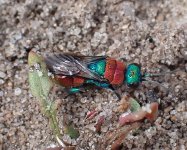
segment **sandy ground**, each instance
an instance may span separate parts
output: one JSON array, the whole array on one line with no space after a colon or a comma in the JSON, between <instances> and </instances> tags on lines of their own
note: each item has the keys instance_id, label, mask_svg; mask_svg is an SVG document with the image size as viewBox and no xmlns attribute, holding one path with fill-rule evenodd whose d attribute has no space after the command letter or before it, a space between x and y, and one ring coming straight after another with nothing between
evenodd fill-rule
<instances>
[{"instance_id":1,"label":"sandy ground","mask_svg":"<svg viewBox=\"0 0 187 150\"><path fill-rule=\"evenodd\" d=\"M108 55L118 59L123 59L126 63L135 62L142 65L142 69L151 72L163 72L178 69L177 72L153 79L160 82L160 86L153 84L146 84L133 92L133 96L143 104L151 100L147 96L148 91L153 91L160 101L159 115L156 121L152 124L148 122L143 124L136 135L129 134L124 142L124 149L131 149L135 150L146 149L183 150L187 149L187 64L187 0L134 0L130 1L116 0L93 0L89 1L83 0L70 1L62 0L53 1L47 0L0 0L0 109L0 149L8 150L43 149L57 144L49 127L48 120L41 114L39 105L35 98L29 93L27 56L29 48L34 47L35 51L43 55L55 52L79 52L85 55ZM116 97L112 92L105 90L91 90L86 93L68 97L64 100L63 93L57 96L57 100L62 103L58 116L60 121L63 114L79 128L81 132L81 136L77 141L64 137L68 141L78 145L78 149L90 150L99 149L98 143L103 137L104 133L115 127L119 114L115 114L115 110L118 104ZM97 135L90 132L95 122L83 122L86 113L93 108L100 110L106 117L106 122L103 127L101 135ZM165 90L161 85L165 86L169 91ZM124 93L125 89L120 89Z\"/></svg>"}]
</instances>

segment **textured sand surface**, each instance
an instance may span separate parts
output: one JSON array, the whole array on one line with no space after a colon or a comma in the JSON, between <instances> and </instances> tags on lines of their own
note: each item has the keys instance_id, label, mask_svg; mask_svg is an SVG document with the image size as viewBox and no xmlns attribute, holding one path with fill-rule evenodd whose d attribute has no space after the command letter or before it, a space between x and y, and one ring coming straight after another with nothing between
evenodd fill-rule
<instances>
[{"instance_id":1,"label":"textured sand surface","mask_svg":"<svg viewBox=\"0 0 187 150\"><path fill-rule=\"evenodd\" d=\"M42 55L49 54L55 52L79 52L85 55L106 55L111 56L117 59L123 59L126 63L135 62L142 65L142 69L151 72L163 72L178 69L178 71L172 74L168 74L155 79L169 90L154 84L146 84L133 92L133 96L143 104L151 101L148 97L149 90L153 91L160 100L159 115L157 119L154 123L145 123L141 128L136 135L129 134L124 143L124 149L132 149L136 150L145 149L183 150L187 149L187 51L187 0L136 0L129 1L117 0L92 0L88 1L84 0L69 1L63 0L52 1L48 0L0 0L0 149L8 150L43 149L57 144L49 127L48 120L42 115L37 101L30 93L28 85L28 67L27 63L28 49L32 47ZM116 127L119 114L114 112L118 106L118 102L114 94L109 91L96 89L64 99L63 93L56 96L56 100L61 104L58 115L59 121L64 113L81 132L80 138L76 141L64 136L64 139L74 144L78 144L78 149L91 150L99 149L98 144L103 138L104 133ZM95 107L107 118L100 135L91 132L96 120L84 122L83 120L87 112ZM124 93L125 89L121 87L120 92Z\"/></svg>"}]
</instances>

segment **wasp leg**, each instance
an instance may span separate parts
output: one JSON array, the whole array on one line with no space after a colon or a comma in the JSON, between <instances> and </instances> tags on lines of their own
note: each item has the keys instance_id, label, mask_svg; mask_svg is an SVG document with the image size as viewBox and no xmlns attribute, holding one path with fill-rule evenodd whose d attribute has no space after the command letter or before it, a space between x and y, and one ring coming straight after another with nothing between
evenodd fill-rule
<instances>
[{"instance_id":1,"label":"wasp leg","mask_svg":"<svg viewBox=\"0 0 187 150\"><path fill-rule=\"evenodd\" d=\"M86 83L91 84L93 84L99 87L109 89L113 91L119 100L121 99L121 97L119 93L118 94L114 87L110 84L105 82L100 82L93 80L87 80Z\"/></svg>"},{"instance_id":2,"label":"wasp leg","mask_svg":"<svg viewBox=\"0 0 187 150\"><path fill-rule=\"evenodd\" d=\"M84 91L82 87L73 87L71 88L67 88L64 90L68 93L67 96L64 97L66 98L73 94L81 92L85 92Z\"/></svg>"},{"instance_id":3,"label":"wasp leg","mask_svg":"<svg viewBox=\"0 0 187 150\"><path fill-rule=\"evenodd\" d=\"M73 87L69 89L66 88L65 91L70 94L79 93L80 92L84 92L83 87Z\"/></svg>"},{"instance_id":4,"label":"wasp leg","mask_svg":"<svg viewBox=\"0 0 187 150\"><path fill-rule=\"evenodd\" d=\"M114 92L118 99L119 100L121 100L121 96L120 95L112 85L111 84L107 87L111 90L113 91L111 92Z\"/></svg>"},{"instance_id":5,"label":"wasp leg","mask_svg":"<svg viewBox=\"0 0 187 150\"><path fill-rule=\"evenodd\" d=\"M88 84L94 84L96 86L103 88L108 88L110 84L109 84L105 82L101 82L94 80L90 79L85 82Z\"/></svg>"},{"instance_id":6,"label":"wasp leg","mask_svg":"<svg viewBox=\"0 0 187 150\"><path fill-rule=\"evenodd\" d=\"M74 87L69 89L68 88L68 93L71 94L77 93L81 91L80 87Z\"/></svg>"}]
</instances>

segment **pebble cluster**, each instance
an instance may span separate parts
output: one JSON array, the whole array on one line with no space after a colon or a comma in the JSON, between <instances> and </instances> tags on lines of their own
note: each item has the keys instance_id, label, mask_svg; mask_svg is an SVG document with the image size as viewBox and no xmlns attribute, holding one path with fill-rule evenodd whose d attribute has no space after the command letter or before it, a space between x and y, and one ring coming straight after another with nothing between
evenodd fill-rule
<instances>
[{"instance_id":1,"label":"pebble cluster","mask_svg":"<svg viewBox=\"0 0 187 150\"><path fill-rule=\"evenodd\" d=\"M41 113L39 104L35 98L30 94L28 80L28 76L29 68L27 64L27 58L29 49L33 48L39 53L43 55L55 52L67 52L80 53L86 55L108 55L117 59L121 59L128 63L133 62L142 64L142 69L151 72L163 72L178 69L178 71L155 79L170 90L166 91L160 86L148 83L139 90L134 91L134 96L143 104L149 101L146 94L148 90L153 90L160 99L159 116L154 124L145 123L137 134L129 134L124 143L125 149L162 149L166 150L175 149L185 150L187 145L187 81L187 0L179 0L150 1L144 0L138 1L134 0L130 1L114 0L89 0L85 1L79 0L73 0L69 1L63 0L54 1L46 0L19 0L15 1L7 0L0 0L0 149L7 150L19 149L23 150L34 149L44 149L52 145L58 146L49 127L47 118ZM65 99L63 93L58 95L56 100L61 102L58 115L59 122L61 123L64 115L80 130L80 137L76 140L72 140L66 135L62 138L73 144L77 144L78 149L91 150L99 149L98 144L103 141L103 136L106 132L116 128L119 115L116 111L118 104L117 98L112 92L102 89L91 90L86 93L80 94L66 98ZM94 134L94 126L96 118L92 121L84 121L87 112L94 109L98 110L106 119L101 131L101 135ZM121 92L126 92L122 87Z\"/></svg>"}]
</instances>

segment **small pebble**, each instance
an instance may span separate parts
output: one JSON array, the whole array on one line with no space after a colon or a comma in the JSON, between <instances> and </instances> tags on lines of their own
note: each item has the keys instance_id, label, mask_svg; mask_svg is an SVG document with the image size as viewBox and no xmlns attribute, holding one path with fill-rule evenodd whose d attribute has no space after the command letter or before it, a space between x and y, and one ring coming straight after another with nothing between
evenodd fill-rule
<instances>
[{"instance_id":1,"label":"small pebble","mask_svg":"<svg viewBox=\"0 0 187 150\"><path fill-rule=\"evenodd\" d=\"M170 119L173 121L177 121L177 117L173 115L173 117L172 115Z\"/></svg>"},{"instance_id":2,"label":"small pebble","mask_svg":"<svg viewBox=\"0 0 187 150\"><path fill-rule=\"evenodd\" d=\"M4 95L3 91L0 91L0 97L2 97Z\"/></svg>"},{"instance_id":3,"label":"small pebble","mask_svg":"<svg viewBox=\"0 0 187 150\"><path fill-rule=\"evenodd\" d=\"M17 88L14 90L14 94L17 96L21 94L22 92L23 91L19 88Z\"/></svg>"},{"instance_id":4,"label":"small pebble","mask_svg":"<svg viewBox=\"0 0 187 150\"><path fill-rule=\"evenodd\" d=\"M0 78L4 79L6 76L6 74L4 72L0 71Z\"/></svg>"},{"instance_id":5,"label":"small pebble","mask_svg":"<svg viewBox=\"0 0 187 150\"><path fill-rule=\"evenodd\" d=\"M0 79L0 85L4 84L6 82L4 80Z\"/></svg>"}]
</instances>

